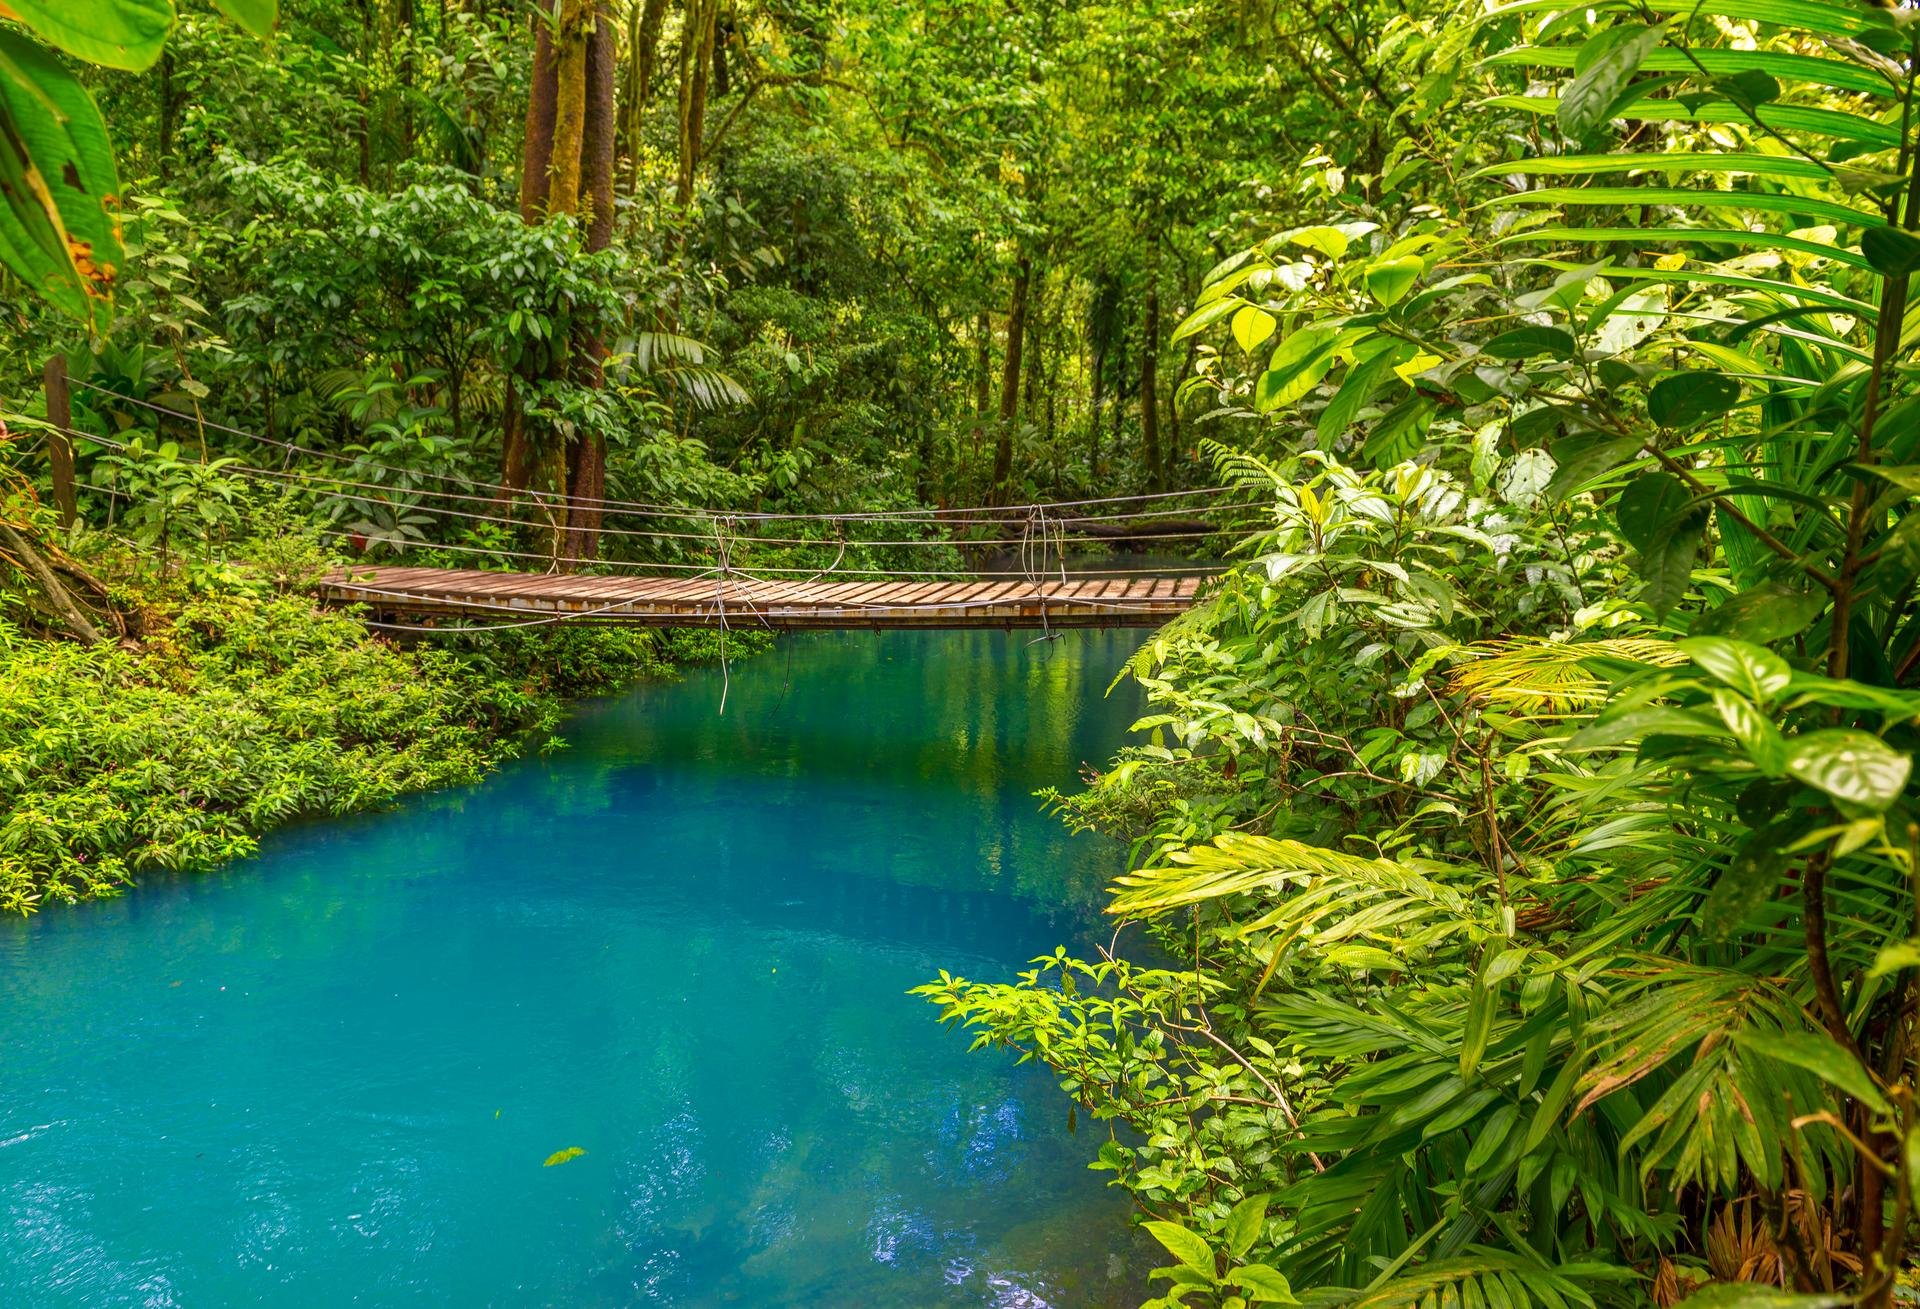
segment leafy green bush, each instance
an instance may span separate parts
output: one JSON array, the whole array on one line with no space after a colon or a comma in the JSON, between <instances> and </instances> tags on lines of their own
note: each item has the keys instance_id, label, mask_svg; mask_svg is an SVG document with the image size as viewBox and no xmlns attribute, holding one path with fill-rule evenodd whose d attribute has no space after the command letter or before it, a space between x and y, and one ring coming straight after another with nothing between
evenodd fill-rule
<instances>
[{"instance_id":1,"label":"leafy green bush","mask_svg":"<svg viewBox=\"0 0 1920 1309\"><path fill-rule=\"evenodd\" d=\"M697 642L664 643L654 634L628 629L563 628L491 633L405 651L373 636L351 615L319 609L308 597L275 584L310 580L320 554L310 534L288 530L242 546L261 563L227 564L195 557L164 568L140 552L96 538L90 559L117 578L113 594L140 617L141 641L89 646L33 638L0 616L0 909L17 913L117 892L147 869L195 870L254 852L260 832L294 815L342 813L386 805L408 792L472 782L558 721L562 697L604 691L640 676L671 675L673 654L685 662L707 653ZM271 527L281 510L271 506L255 522Z\"/></svg>"}]
</instances>

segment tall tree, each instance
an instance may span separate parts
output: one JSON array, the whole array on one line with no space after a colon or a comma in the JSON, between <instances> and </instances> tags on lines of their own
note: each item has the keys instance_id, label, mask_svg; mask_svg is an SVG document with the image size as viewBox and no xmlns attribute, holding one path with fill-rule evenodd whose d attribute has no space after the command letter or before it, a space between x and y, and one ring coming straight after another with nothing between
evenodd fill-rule
<instances>
[{"instance_id":1,"label":"tall tree","mask_svg":"<svg viewBox=\"0 0 1920 1309\"><path fill-rule=\"evenodd\" d=\"M992 498L994 503L1005 503L1012 467L1013 438L1019 414L1022 357L1032 274L1031 260L1023 254L1016 265L1010 298L992 481Z\"/></svg>"}]
</instances>

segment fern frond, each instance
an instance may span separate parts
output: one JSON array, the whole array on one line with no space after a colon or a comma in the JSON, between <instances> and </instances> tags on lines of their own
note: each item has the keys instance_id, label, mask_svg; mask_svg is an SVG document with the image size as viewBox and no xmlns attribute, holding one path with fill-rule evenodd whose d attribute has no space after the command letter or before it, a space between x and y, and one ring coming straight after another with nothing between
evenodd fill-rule
<instances>
[{"instance_id":1,"label":"fern frond","mask_svg":"<svg viewBox=\"0 0 1920 1309\"><path fill-rule=\"evenodd\" d=\"M1592 663L1603 660L1657 666L1675 666L1686 662L1686 656L1669 642L1647 638L1620 638L1580 642L1537 640L1510 640L1479 642L1462 648L1457 655L1467 662L1455 670L1448 689L1500 709L1513 711L1534 710L1565 714L1595 708L1606 698L1609 682L1592 671Z\"/></svg>"}]
</instances>

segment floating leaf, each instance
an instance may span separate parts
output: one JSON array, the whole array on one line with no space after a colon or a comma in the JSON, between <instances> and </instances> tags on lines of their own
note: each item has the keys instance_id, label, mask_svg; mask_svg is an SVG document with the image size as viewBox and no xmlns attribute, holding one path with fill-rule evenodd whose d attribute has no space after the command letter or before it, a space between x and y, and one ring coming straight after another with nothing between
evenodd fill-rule
<instances>
[{"instance_id":1,"label":"floating leaf","mask_svg":"<svg viewBox=\"0 0 1920 1309\"><path fill-rule=\"evenodd\" d=\"M566 1163L587 1153L583 1148L576 1146L571 1146L553 1153L545 1161L542 1167L552 1167Z\"/></svg>"}]
</instances>

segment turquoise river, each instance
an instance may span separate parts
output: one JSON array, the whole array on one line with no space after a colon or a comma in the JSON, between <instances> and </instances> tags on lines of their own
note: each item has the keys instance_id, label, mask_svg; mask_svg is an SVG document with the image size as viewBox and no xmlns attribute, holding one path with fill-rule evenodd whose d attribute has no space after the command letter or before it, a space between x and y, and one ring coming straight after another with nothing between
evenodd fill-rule
<instances>
[{"instance_id":1,"label":"turquoise river","mask_svg":"<svg viewBox=\"0 0 1920 1309\"><path fill-rule=\"evenodd\" d=\"M1124 1305L1140 1294L1124 1199L1087 1168L1101 1128L1069 1133L1064 1102L1043 1070L980 1052L905 990L940 969L1000 978L1059 943L1087 949L1099 934L1099 889L1123 856L1118 845L1067 834L1031 794L1110 754L1139 705L1131 690L1103 693L1138 634L898 633L801 636L733 669L724 717L717 669L582 706L563 731L567 748L512 765L472 790L419 797L389 813L301 824L269 837L260 857L204 876L154 878L122 899L0 924L0 1306L495 1305L856 1306L860 1309Z\"/></svg>"}]
</instances>

